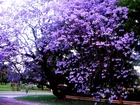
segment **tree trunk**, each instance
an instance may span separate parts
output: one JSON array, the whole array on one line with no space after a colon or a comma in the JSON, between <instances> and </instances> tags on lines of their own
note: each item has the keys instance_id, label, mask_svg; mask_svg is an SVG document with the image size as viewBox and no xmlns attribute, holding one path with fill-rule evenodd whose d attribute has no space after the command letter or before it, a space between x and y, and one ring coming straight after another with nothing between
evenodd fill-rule
<instances>
[{"instance_id":1,"label":"tree trunk","mask_svg":"<svg viewBox=\"0 0 140 105\"><path fill-rule=\"evenodd\" d=\"M57 97L58 100L62 100L66 98L65 92L66 91L62 90L56 88L51 89L53 90L53 94Z\"/></svg>"},{"instance_id":2,"label":"tree trunk","mask_svg":"<svg viewBox=\"0 0 140 105\"><path fill-rule=\"evenodd\" d=\"M42 90L44 90L43 83L41 86Z\"/></svg>"},{"instance_id":3,"label":"tree trunk","mask_svg":"<svg viewBox=\"0 0 140 105\"><path fill-rule=\"evenodd\" d=\"M120 105L123 105L123 100L121 96L119 98Z\"/></svg>"}]
</instances>

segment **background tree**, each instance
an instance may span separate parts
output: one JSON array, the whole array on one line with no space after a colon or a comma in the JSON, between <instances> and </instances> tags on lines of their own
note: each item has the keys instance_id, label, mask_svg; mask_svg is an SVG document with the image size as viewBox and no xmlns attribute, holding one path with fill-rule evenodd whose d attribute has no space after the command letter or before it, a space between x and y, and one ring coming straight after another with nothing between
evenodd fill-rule
<instances>
[{"instance_id":1,"label":"background tree","mask_svg":"<svg viewBox=\"0 0 140 105\"><path fill-rule=\"evenodd\" d=\"M44 36L41 34L42 28L41 30L42 24L42 23L47 20L43 20L43 16L47 16L48 14L44 12L43 13L44 6L49 5L47 2L43 1L38 0L34 1L30 0L31 1L25 1L22 5L18 5L14 3L12 3L12 7L4 9L3 9L1 17L3 25L1 30L2 34L5 33L10 36L6 38L10 40L8 40L12 46L7 46L10 48L15 48L16 50L11 49L11 54L14 54L12 55L8 55L7 58L2 59L6 61L9 63L11 70L9 77L12 81L14 77L19 77L14 80L16 80L25 79L33 82L42 84L53 90L54 95L56 95L59 99L64 98L65 98L65 95L61 92L59 92L57 87L59 83L64 83L64 79L61 78L64 78L54 72L56 67L57 56L52 54L52 52L44 52L44 50L49 42L50 42L49 36ZM2 48L3 52L5 51ZM6 42L2 42L2 44L4 43ZM42 43L44 44L42 47ZM16 75L18 75L19 76L14 76ZM33 78L31 77L36 76ZM7 27L9 28L4 28ZM49 81L49 86L48 84Z\"/></svg>"},{"instance_id":2,"label":"background tree","mask_svg":"<svg viewBox=\"0 0 140 105\"><path fill-rule=\"evenodd\" d=\"M8 83L8 73L9 69L8 66L3 64L0 71L0 78L1 86L4 82L4 84Z\"/></svg>"},{"instance_id":3,"label":"background tree","mask_svg":"<svg viewBox=\"0 0 140 105\"><path fill-rule=\"evenodd\" d=\"M134 31L135 32L135 36L138 40L137 44L136 42L136 48L135 46L136 51L139 51L140 47L139 46L140 32L140 24L139 26L140 20L140 16L138 15L140 12L140 1L138 0L130 0L132 1L126 0L120 0L118 3L119 6L127 6L125 7L129 8L128 14L128 18L125 23L125 27L124 27L127 31L131 32L129 31Z\"/></svg>"},{"instance_id":4,"label":"background tree","mask_svg":"<svg viewBox=\"0 0 140 105\"><path fill-rule=\"evenodd\" d=\"M138 40L134 43L135 49L135 51L139 53L140 53L140 23L139 25L140 21L140 16L138 15L140 12L140 0L130 0L132 1L126 0L120 0L118 3L119 6L127 6L125 7L129 8L128 14L128 18L125 22L125 27L123 27L127 30L125 31L134 31L135 33L135 38ZM135 67L135 68L139 67L140 63L140 60L139 59L135 61L134 60L133 64Z\"/></svg>"}]
</instances>

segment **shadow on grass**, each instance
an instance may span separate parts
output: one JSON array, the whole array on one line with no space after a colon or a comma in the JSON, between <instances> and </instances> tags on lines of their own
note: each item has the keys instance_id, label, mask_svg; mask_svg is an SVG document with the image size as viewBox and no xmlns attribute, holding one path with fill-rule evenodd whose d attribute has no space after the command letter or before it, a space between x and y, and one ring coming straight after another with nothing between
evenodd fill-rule
<instances>
[{"instance_id":1,"label":"shadow on grass","mask_svg":"<svg viewBox=\"0 0 140 105\"><path fill-rule=\"evenodd\" d=\"M68 99L61 101L57 101L57 102L53 100L56 100L56 97L53 95L35 95L33 96L32 94L31 96L17 97L14 99L27 101L34 102L45 103L51 105L94 105L94 102L90 101L86 101L72 100ZM115 104L110 104L106 102L107 103L99 103L96 105L117 105Z\"/></svg>"}]
</instances>

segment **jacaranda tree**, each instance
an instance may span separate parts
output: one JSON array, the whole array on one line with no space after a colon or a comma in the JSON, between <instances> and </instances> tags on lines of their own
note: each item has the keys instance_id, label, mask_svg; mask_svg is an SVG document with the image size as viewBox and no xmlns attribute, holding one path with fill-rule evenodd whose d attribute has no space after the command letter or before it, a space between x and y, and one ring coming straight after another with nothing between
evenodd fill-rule
<instances>
[{"instance_id":1,"label":"jacaranda tree","mask_svg":"<svg viewBox=\"0 0 140 105\"><path fill-rule=\"evenodd\" d=\"M47 53L44 51L47 46L48 43L50 43L50 36L41 34L43 31L42 25L44 21L47 21L43 17L52 15L51 14L51 12L49 13L44 12L44 7L49 5L50 4L46 1L40 0L30 0L18 5L14 3L13 3L12 7L8 8L4 8L1 12L1 17L0 15L1 20L0 22L2 25L1 31L1 35L6 35L6 37L2 37L3 41L1 38L1 45L3 45L1 51L3 63L7 62L11 70L11 72L9 72L9 79L12 80L16 80L14 81L26 79L28 82L32 82L44 85L53 90L54 95L55 95L60 99L65 98L65 97L64 93L60 92L57 87L60 83L64 83L64 77L57 74L55 74L56 65L57 59L57 55L53 55L53 53L48 51Z\"/></svg>"},{"instance_id":2,"label":"jacaranda tree","mask_svg":"<svg viewBox=\"0 0 140 105\"><path fill-rule=\"evenodd\" d=\"M124 27L124 22L127 18L128 8L124 7L120 7L116 5L118 1L114 0L72 0L61 4L53 6L53 10L54 15L52 15L51 19L44 22L43 35L47 36L47 35L51 37L49 42L43 52L52 52L53 55L57 56L57 61L55 73L60 74L66 75L66 78L70 83L75 84L74 87L78 92L85 93L87 89L90 89L90 94L98 99L107 97L111 103L112 99L117 99L121 97L126 98L127 92L121 88L135 87L135 83L133 81L136 77L136 72L133 68L132 63L137 57L133 50L133 45L136 40L134 37L134 32L127 32ZM41 46L45 45L43 43Z\"/></svg>"},{"instance_id":3,"label":"jacaranda tree","mask_svg":"<svg viewBox=\"0 0 140 105\"><path fill-rule=\"evenodd\" d=\"M45 2L42 0L37 0L36 4L32 1L28 2L29 5L25 5L20 9L17 10L17 11L4 14L6 20L4 26L9 28L7 30L3 29L2 33L7 32L7 35L15 36L6 39L14 38L11 45L13 53L11 51L11 57L9 54L8 58L14 58L14 56L20 55L22 62L26 79L33 81L42 83L53 90L53 94L57 96L60 100L66 97L64 91L58 89L57 86L62 83L66 83L70 88L72 84L77 92L86 94L88 89L91 96L98 98L96 99L104 98L108 98L110 102L114 99L121 97L126 98L126 91L122 91L122 87L135 87L135 83L130 82L135 79L136 73L133 68L132 63L137 57L133 52L133 45L136 40L134 37L135 32L127 32L124 27L124 22L127 18L127 14L128 10L126 7L117 7L117 0L72 0L60 2L51 2L47 5L37 5L40 1ZM8 59L8 62L15 61L12 59ZM8 20L8 16L11 16L9 22ZM14 63L10 63L11 65Z\"/></svg>"}]
</instances>

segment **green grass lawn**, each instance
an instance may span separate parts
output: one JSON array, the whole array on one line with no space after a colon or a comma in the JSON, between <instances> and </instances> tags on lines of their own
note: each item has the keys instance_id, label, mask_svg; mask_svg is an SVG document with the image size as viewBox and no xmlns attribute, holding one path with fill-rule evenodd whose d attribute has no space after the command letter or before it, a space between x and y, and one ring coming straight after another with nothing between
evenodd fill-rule
<instances>
[{"instance_id":1,"label":"green grass lawn","mask_svg":"<svg viewBox=\"0 0 140 105\"><path fill-rule=\"evenodd\" d=\"M7 91L12 91L11 85L9 84L5 84L7 85L0 85L0 92Z\"/></svg>"},{"instance_id":2,"label":"green grass lawn","mask_svg":"<svg viewBox=\"0 0 140 105\"><path fill-rule=\"evenodd\" d=\"M45 103L51 105L94 105L94 102L89 101L85 101L71 100L61 101L57 102L53 101L57 98L53 95L34 95L36 96L31 95L33 96L30 96L18 97L14 99L27 101L36 102ZM101 103L97 104L100 105L115 105L115 104Z\"/></svg>"},{"instance_id":3,"label":"green grass lawn","mask_svg":"<svg viewBox=\"0 0 140 105\"><path fill-rule=\"evenodd\" d=\"M47 88L43 88L45 89L43 90L42 89L37 87L32 87L34 88L27 86L24 87L27 89L31 92L40 91L49 91L51 90Z\"/></svg>"},{"instance_id":4,"label":"green grass lawn","mask_svg":"<svg viewBox=\"0 0 140 105\"><path fill-rule=\"evenodd\" d=\"M31 92L39 91L50 91L50 89L46 88L43 89L45 90L40 89L42 88L28 86L26 84L25 88L20 90L21 91L25 91L25 89L27 89ZM12 91L12 88L10 83L9 83L5 85L3 84L4 85L0 85L0 92L5 92ZM17 91L15 86L14 92L15 91Z\"/></svg>"}]
</instances>

